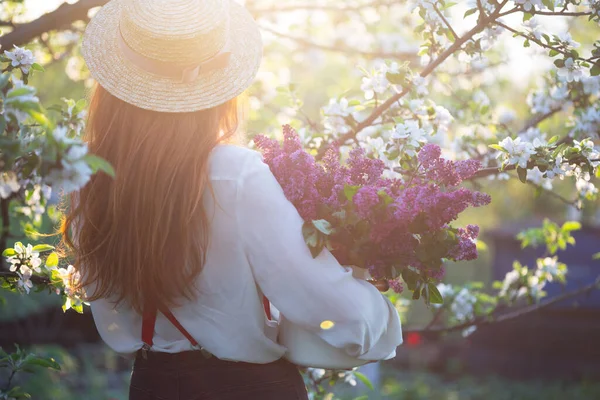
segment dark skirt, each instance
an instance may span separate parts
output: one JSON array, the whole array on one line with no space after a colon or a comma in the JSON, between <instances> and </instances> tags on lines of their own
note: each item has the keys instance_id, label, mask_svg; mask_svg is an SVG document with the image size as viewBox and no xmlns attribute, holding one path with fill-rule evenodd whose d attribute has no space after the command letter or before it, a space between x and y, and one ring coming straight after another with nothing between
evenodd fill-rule
<instances>
[{"instance_id":1,"label":"dark skirt","mask_svg":"<svg viewBox=\"0 0 600 400\"><path fill-rule=\"evenodd\" d=\"M243 400L308 400L306 389L302 378L296 366L283 359L267 364L256 364L221 360L215 357L205 358L199 350L179 353L169 353L147 352L147 360L138 352L134 364L129 395L129 400Z\"/></svg>"}]
</instances>

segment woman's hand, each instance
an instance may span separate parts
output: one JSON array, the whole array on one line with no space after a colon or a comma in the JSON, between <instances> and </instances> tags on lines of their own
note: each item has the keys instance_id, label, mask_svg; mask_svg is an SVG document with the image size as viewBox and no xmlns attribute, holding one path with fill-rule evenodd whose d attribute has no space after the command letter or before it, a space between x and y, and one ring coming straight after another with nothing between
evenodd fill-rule
<instances>
[{"instance_id":1,"label":"woman's hand","mask_svg":"<svg viewBox=\"0 0 600 400\"><path fill-rule=\"evenodd\" d=\"M372 279L367 269L354 266L345 266L347 269L352 270L353 278L365 280L373 285L381 292L386 292L389 288L389 284L387 280L383 279L378 280Z\"/></svg>"},{"instance_id":2,"label":"woman's hand","mask_svg":"<svg viewBox=\"0 0 600 400\"><path fill-rule=\"evenodd\" d=\"M390 289L388 288L390 287L388 281L384 279L378 280L373 280L366 280L373 285L381 292L385 292Z\"/></svg>"}]
</instances>

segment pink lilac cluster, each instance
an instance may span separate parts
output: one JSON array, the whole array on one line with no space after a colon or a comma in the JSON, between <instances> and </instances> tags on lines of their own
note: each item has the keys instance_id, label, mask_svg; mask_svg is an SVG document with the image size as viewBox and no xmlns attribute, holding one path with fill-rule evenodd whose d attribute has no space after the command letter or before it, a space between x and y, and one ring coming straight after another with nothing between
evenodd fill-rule
<instances>
[{"instance_id":1,"label":"pink lilac cluster","mask_svg":"<svg viewBox=\"0 0 600 400\"><path fill-rule=\"evenodd\" d=\"M399 293L404 285L397 279L406 268L417 271L423 282L437 281L444 276L443 260L471 260L477 257L475 241L480 231L477 226L469 225L465 228L455 228L450 225L466 208L487 205L491 200L489 195L458 186L471 177L482 167L477 160L452 161L441 158L441 148L432 144L424 145L417 157L419 166L403 179L382 178L385 165L381 160L371 158L360 148L353 148L345 164L341 163L339 152L331 147L319 163L304 149L296 132L289 126L283 126L283 144L261 135L255 138L255 144L263 153L265 161L282 187L286 196L295 206L305 221L324 219L331 223L335 231L327 237L328 247L341 263L368 268L374 279L388 279L391 287Z\"/></svg>"}]
</instances>

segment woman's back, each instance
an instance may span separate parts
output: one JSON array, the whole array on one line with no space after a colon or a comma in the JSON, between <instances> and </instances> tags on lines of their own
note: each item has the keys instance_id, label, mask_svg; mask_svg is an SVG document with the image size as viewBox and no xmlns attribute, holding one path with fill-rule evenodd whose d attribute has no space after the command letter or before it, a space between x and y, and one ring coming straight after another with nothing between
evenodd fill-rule
<instances>
[{"instance_id":1,"label":"woman's back","mask_svg":"<svg viewBox=\"0 0 600 400\"><path fill-rule=\"evenodd\" d=\"M196 298L191 301L184 298L178 299L181 305L171 310L183 326L207 350L221 359L260 363L275 361L284 355L286 349L277 343L277 322L267 320L262 301L264 293L289 320L316 332L322 332L325 340L337 347L345 347L349 354L366 359L381 359L390 355L401 340L400 326L393 307L371 284L354 279L327 251L313 259L301 233L302 220L284 194L258 152L233 145L219 145L212 152L209 164L209 178L215 197L205 192L204 203L210 222L210 239L204 267L194 283ZM99 299L91 305L98 328L104 340L116 351L125 353L134 352L143 346L141 335L142 317L124 302L117 307L108 299ZM192 349L191 343L159 312L155 330L153 350L174 353ZM320 325L325 320L335 322L335 327L329 332L322 331Z\"/></svg>"}]
</instances>

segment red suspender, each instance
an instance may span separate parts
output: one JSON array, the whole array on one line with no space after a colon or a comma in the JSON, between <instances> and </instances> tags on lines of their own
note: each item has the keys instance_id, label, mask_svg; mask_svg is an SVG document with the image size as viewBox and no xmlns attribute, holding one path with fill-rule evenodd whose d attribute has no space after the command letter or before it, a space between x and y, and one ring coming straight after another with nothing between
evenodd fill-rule
<instances>
[{"instance_id":1,"label":"red suspender","mask_svg":"<svg viewBox=\"0 0 600 400\"><path fill-rule=\"evenodd\" d=\"M142 340L144 343L144 347L147 349L151 348L153 344L154 329L157 315L157 311L156 307L148 307L147 304L144 309L142 324Z\"/></svg>"},{"instance_id":2,"label":"red suspender","mask_svg":"<svg viewBox=\"0 0 600 400\"><path fill-rule=\"evenodd\" d=\"M161 306L160 310L175 327L184 335L193 346L198 346L198 343L179 322L175 317L167 308Z\"/></svg>"},{"instance_id":3,"label":"red suspender","mask_svg":"<svg viewBox=\"0 0 600 400\"><path fill-rule=\"evenodd\" d=\"M145 305L144 309L142 323L142 340L144 344L143 349L148 350L153 346L153 339L154 331L157 315L157 311L160 310L165 316L188 340L194 347L199 347L198 343L180 323L170 311L168 308L161 306L158 307ZM263 305L266 316L269 320L272 318L270 308L270 301L263 295Z\"/></svg>"},{"instance_id":4,"label":"red suspender","mask_svg":"<svg viewBox=\"0 0 600 400\"><path fill-rule=\"evenodd\" d=\"M266 296L263 296L263 305L267 319L271 320L272 319L270 307L270 303Z\"/></svg>"}]
</instances>

